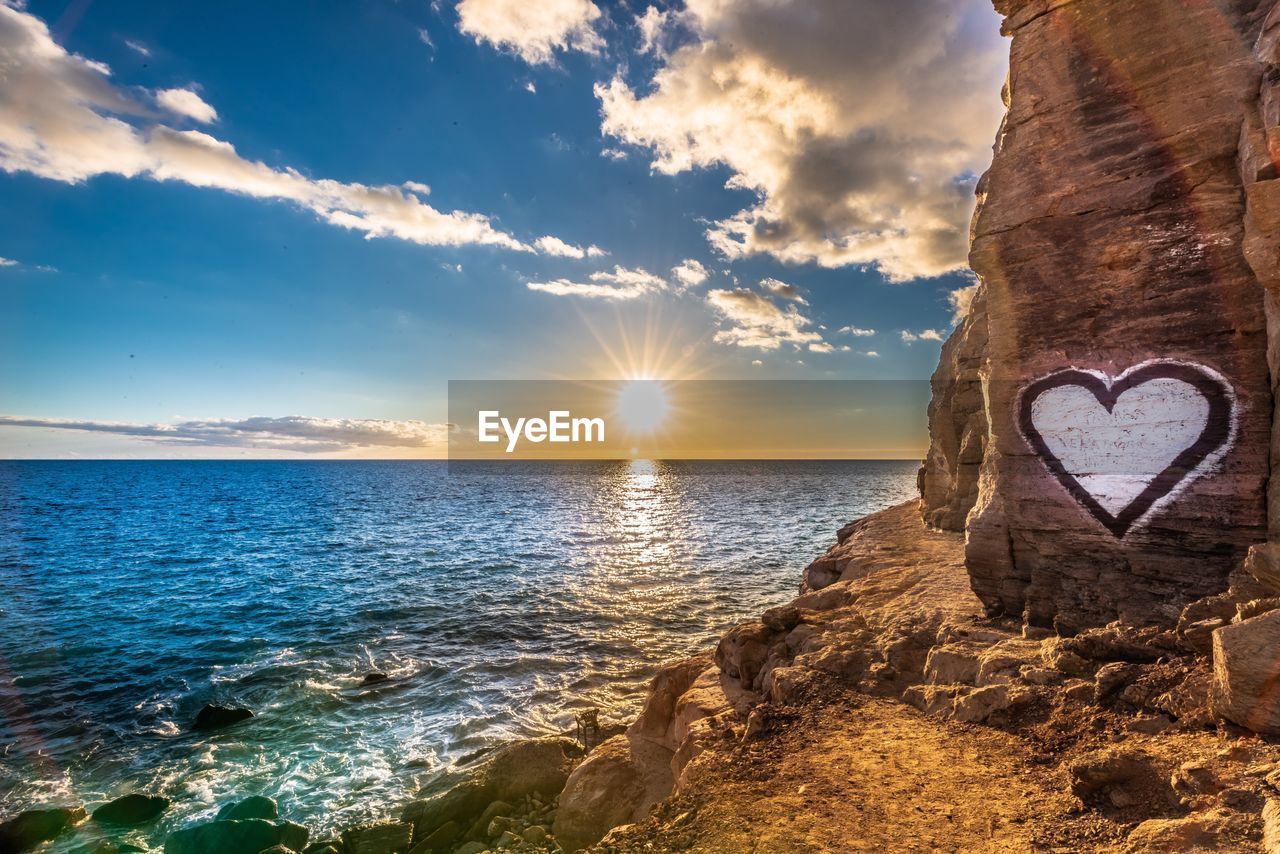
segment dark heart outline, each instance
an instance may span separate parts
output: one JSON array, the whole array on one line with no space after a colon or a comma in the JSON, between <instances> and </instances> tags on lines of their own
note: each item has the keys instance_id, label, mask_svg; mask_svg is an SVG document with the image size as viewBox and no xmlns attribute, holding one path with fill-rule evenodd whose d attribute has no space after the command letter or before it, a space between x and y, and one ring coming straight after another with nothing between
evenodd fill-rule
<instances>
[{"instance_id":1,"label":"dark heart outline","mask_svg":"<svg viewBox=\"0 0 1280 854\"><path fill-rule=\"evenodd\" d=\"M1135 368L1109 385L1093 373L1073 368L1053 373L1027 386L1021 393L1019 409L1019 426L1024 436L1049 470L1075 500L1081 505L1118 539L1123 538L1134 524L1158 501L1170 493L1211 455L1225 446L1230 441L1234 406L1232 393L1223 381L1200 368L1184 363L1159 362ZM1070 385L1081 386L1090 392L1110 414L1119 397L1128 391L1152 379L1178 379L1193 386L1210 404L1205 426L1194 443L1185 449L1132 501L1113 517L1065 468L1061 461L1053 454L1032 422L1032 410L1035 400L1046 391Z\"/></svg>"}]
</instances>

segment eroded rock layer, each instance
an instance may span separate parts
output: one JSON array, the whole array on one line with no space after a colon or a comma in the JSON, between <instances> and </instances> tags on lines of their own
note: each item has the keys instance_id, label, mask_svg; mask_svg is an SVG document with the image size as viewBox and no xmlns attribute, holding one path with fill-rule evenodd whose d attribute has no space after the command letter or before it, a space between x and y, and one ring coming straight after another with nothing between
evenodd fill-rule
<instances>
[{"instance_id":1,"label":"eroded rock layer","mask_svg":"<svg viewBox=\"0 0 1280 854\"><path fill-rule=\"evenodd\" d=\"M1010 0L997 3L1012 39L1006 114L991 168L980 184L970 262L983 281L986 338L980 374L989 426L973 510L968 514L966 561L975 591L989 610L1070 632L1118 618L1133 622L1172 622L1186 602L1222 590L1250 544L1265 539L1272 405L1264 295L1257 268L1275 279L1275 252L1264 236L1273 228L1269 156L1251 154L1242 179L1242 140L1274 153L1265 130L1277 118L1265 84L1276 72L1254 54L1270 2L1239 2ZM1140 411L1111 451L1077 462L1073 487L1030 438L1020 396L1038 379L1072 367L1099 377L1097 404L1111 409L1104 390L1142 363L1194 364L1199 376L1220 377L1231 403L1230 427L1184 480L1170 452L1171 487L1147 497L1151 508L1135 517L1115 479L1161 456L1161 434ZM950 528L963 501L937 497L942 491L927 466L923 481L927 520ZM933 458L951 460L955 473L972 464L958 447L953 424L940 424L935 411ZM952 397L961 399L971 386L968 371L955 371ZM943 364L966 346L972 331L962 326ZM1080 437L1066 425L1061 434L1065 447Z\"/></svg>"}]
</instances>

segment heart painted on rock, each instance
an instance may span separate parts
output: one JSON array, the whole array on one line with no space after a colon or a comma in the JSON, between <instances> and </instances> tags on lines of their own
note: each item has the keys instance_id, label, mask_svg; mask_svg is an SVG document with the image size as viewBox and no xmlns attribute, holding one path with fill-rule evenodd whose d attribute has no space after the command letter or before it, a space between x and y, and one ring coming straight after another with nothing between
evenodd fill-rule
<instances>
[{"instance_id":1,"label":"heart painted on rock","mask_svg":"<svg viewBox=\"0 0 1280 854\"><path fill-rule=\"evenodd\" d=\"M1114 536L1121 539L1153 509L1169 501L1222 457L1234 437L1235 397L1230 385L1215 370L1190 362L1154 361L1140 364L1113 378L1102 372L1072 368L1053 373L1026 386L1019 397L1018 420L1024 438L1070 495Z\"/></svg>"}]
</instances>

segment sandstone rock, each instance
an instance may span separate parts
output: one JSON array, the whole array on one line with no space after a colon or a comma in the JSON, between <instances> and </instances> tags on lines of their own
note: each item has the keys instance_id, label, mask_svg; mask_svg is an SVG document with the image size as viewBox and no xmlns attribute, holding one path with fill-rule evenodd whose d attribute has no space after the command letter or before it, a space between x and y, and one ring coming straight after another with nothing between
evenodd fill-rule
<instances>
[{"instance_id":1,"label":"sandstone rock","mask_svg":"<svg viewBox=\"0 0 1280 854\"><path fill-rule=\"evenodd\" d=\"M715 679L720 673L713 668L710 656L700 655L661 667L650 683L644 706L640 714L628 729L629 733L652 741L672 751L678 747L683 735L676 732L676 709L679 702L704 672L712 670L711 678ZM703 696L712 696L717 686L703 684L702 689ZM719 700L723 703L723 693ZM712 698L711 705L717 702Z\"/></svg>"},{"instance_id":2,"label":"sandstone rock","mask_svg":"<svg viewBox=\"0 0 1280 854\"><path fill-rule=\"evenodd\" d=\"M80 807L56 807L50 808L27 810L0 824L0 851L20 852L34 848L43 842L52 840L86 818L85 810Z\"/></svg>"},{"instance_id":3,"label":"sandstone rock","mask_svg":"<svg viewBox=\"0 0 1280 854\"><path fill-rule=\"evenodd\" d=\"M163 797L133 793L108 802L93 811L92 817L97 823L125 826L139 825L153 820L160 816L170 806L170 799Z\"/></svg>"},{"instance_id":4,"label":"sandstone rock","mask_svg":"<svg viewBox=\"0 0 1280 854\"><path fill-rule=\"evenodd\" d=\"M220 809L215 817L220 820L231 819L247 819L252 818L272 820L278 817L278 810L276 802L271 798L264 796L251 796L240 801L227 804Z\"/></svg>"},{"instance_id":5,"label":"sandstone rock","mask_svg":"<svg viewBox=\"0 0 1280 854\"><path fill-rule=\"evenodd\" d=\"M789 632L801 622L801 614L798 608L791 606L779 606L765 611L760 618L765 627L772 631L782 633Z\"/></svg>"},{"instance_id":6,"label":"sandstone rock","mask_svg":"<svg viewBox=\"0 0 1280 854\"><path fill-rule=\"evenodd\" d=\"M1150 852L1181 852L1209 854L1226 850L1238 850L1232 843L1232 839L1240 839L1247 834L1242 817L1225 811L1215 810L1172 819L1150 819L1139 824L1130 832L1126 840L1126 851L1132 854L1146 854Z\"/></svg>"},{"instance_id":7,"label":"sandstone rock","mask_svg":"<svg viewBox=\"0 0 1280 854\"><path fill-rule=\"evenodd\" d=\"M165 854L256 854L273 846L282 845L294 851L300 851L306 847L309 834L308 828L289 822L270 822L260 819L217 820L176 831L169 835L164 844Z\"/></svg>"},{"instance_id":8,"label":"sandstone rock","mask_svg":"<svg viewBox=\"0 0 1280 854\"><path fill-rule=\"evenodd\" d=\"M1065 675L1079 677L1087 676L1092 677L1095 667L1069 647L1064 639L1054 637L1042 641L1041 655L1043 663L1048 667Z\"/></svg>"},{"instance_id":9,"label":"sandstone rock","mask_svg":"<svg viewBox=\"0 0 1280 854\"><path fill-rule=\"evenodd\" d=\"M1262 810L1263 828L1263 851L1267 854L1280 854L1280 799L1268 798Z\"/></svg>"},{"instance_id":10,"label":"sandstone rock","mask_svg":"<svg viewBox=\"0 0 1280 854\"><path fill-rule=\"evenodd\" d=\"M1129 786L1154 775L1149 757L1139 752L1130 751L1095 753L1073 762L1069 767L1069 784L1071 793L1086 803L1092 802L1100 795L1109 795L1113 790Z\"/></svg>"},{"instance_id":11,"label":"sandstone rock","mask_svg":"<svg viewBox=\"0 0 1280 854\"><path fill-rule=\"evenodd\" d=\"M213 704L207 704L198 713L192 726L194 731L206 731L223 728L253 717L253 713L249 709L222 706Z\"/></svg>"},{"instance_id":12,"label":"sandstone rock","mask_svg":"<svg viewBox=\"0 0 1280 854\"><path fill-rule=\"evenodd\" d=\"M552 832L565 850L572 852L597 842L612 827L641 820L655 805L669 794L673 786L670 765L673 752L657 744L638 737L620 735L609 739L598 747L573 771L561 794Z\"/></svg>"},{"instance_id":13,"label":"sandstone rock","mask_svg":"<svg viewBox=\"0 0 1280 854\"><path fill-rule=\"evenodd\" d=\"M759 690L764 668L769 657L771 644L776 641L778 633L761 623L746 623L734 627L721 638L714 655L715 664L727 675L740 681L744 687L754 690Z\"/></svg>"},{"instance_id":14,"label":"sandstone rock","mask_svg":"<svg viewBox=\"0 0 1280 854\"><path fill-rule=\"evenodd\" d=\"M1029 691L1001 684L978 688L968 694L957 697L954 703L953 718L961 722L978 723L986 721L998 712L1002 712L1016 706L1030 701L1034 697Z\"/></svg>"},{"instance_id":15,"label":"sandstone rock","mask_svg":"<svg viewBox=\"0 0 1280 854\"><path fill-rule=\"evenodd\" d=\"M969 646L953 644L935 647L929 651L924 668L924 679L931 684L954 684L958 683L973 684L978 675L980 651Z\"/></svg>"},{"instance_id":16,"label":"sandstone rock","mask_svg":"<svg viewBox=\"0 0 1280 854\"><path fill-rule=\"evenodd\" d=\"M1214 711L1220 716L1256 732L1266 734L1280 734L1280 660L1276 652L1280 647L1280 611L1274 611L1246 621L1221 627L1213 632Z\"/></svg>"},{"instance_id":17,"label":"sandstone rock","mask_svg":"<svg viewBox=\"0 0 1280 854\"><path fill-rule=\"evenodd\" d=\"M907 688L902 695L903 701L917 708L926 714L937 716L943 716L951 714L955 706L956 698L963 690L961 686L951 685L915 685Z\"/></svg>"},{"instance_id":18,"label":"sandstone rock","mask_svg":"<svg viewBox=\"0 0 1280 854\"><path fill-rule=\"evenodd\" d=\"M967 514L977 499L980 468L983 459L987 432L981 378L988 328L985 290L979 285L973 291L969 309L959 327L942 348L938 366L931 379L932 393L928 414L931 444L918 478L923 519L931 526L950 531L962 531Z\"/></svg>"},{"instance_id":19,"label":"sandstone rock","mask_svg":"<svg viewBox=\"0 0 1280 854\"><path fill-rule=\"evenodd\" d=\"M1105 665L1098 670L1095 676L1094 701L1099 703L1108 698L1130 682L1139 674L1140 668L1135 665L1116 662Z\"/></svg>"},{"instance_id":20,"label":"sandstone rock","mask_svg":"<svg viewBox=\"0 0 1280 854\"><path fill-rule=\"evenodd\" d=\"M573 764L582 754L582 748L574 741L560 736L518 740L504 745L490 756L484 774L484 779L491 790L492 800L518 801L527 795L538 793L551 795L559 791L568 779Z\"/></svg>"},{"instance_id":21,"label":"sandstone rock","mask_svg":"<svg viewBox=\"0 0 1280 854\"><path fill-rule=\"evenodd\" d=\"M1244 570L1262 585L1275 593L1280 593L1280 543L1271 542L1252 546L1247 553L1244 563Z\"/></svg>"},{"instance_id":22,"label":"sandstone rock","mask_svg":"<svg viewBox=\"0 0 1280 854\"><path fill-rule=\"evenodd\" d=\"M966 516L967 562L975 591L991 612L1070 632L1111 621L1174 623L1184 603L1224 590L1230 571L1265 534L1272 400L1267 350L1269 315L1261 283L1278 285L1276 192L1268 156L1241 153L1241 128L1251 121L1267 135L1263 105L1272 76L1252 53L1266 5L1246 2L1224 7L1162 1L1100 0L1096 3L1008 4L1004 31L1011 36L1008 108L991 167L979 184L969 263L983 282L971 318L985 318L985 341L977 357L983 410L988 417L973 509ZM1063 368L1094 370L1113 377L1150 359L1177 359L1204 365L1225 377L1239 399L1256 402L1239 410L1234 438L1219 462L1152 507L1117 536L1056 477L1021 429L1018 396L1031 382ZM948 506L949 483L939 474L958 459L956 424L968 424L968 410L949 401L973 387L969 372L947 367L972 334L962 326L943 355L923 491L925 511ZM1239 172L1254 163L1249 186Z\"/></svg>"}]
</instances>

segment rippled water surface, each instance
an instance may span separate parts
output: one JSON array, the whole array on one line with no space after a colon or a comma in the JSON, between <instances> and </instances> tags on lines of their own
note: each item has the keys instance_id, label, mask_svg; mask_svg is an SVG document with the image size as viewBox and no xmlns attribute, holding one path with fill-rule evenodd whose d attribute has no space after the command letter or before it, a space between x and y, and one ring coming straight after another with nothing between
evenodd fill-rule
<instances>
[{"instance_id":1,"label":"rippled water surface","mask_svg":"<svg viewBox=\"0 0 1280 854\"><path fill-rule=\"evenodd\" d=\"M91 806L118 794L146 788L177 801L163 822L129 839L150 844L229 799L260 793L278 798L283 815L319 830L388 812L440 777L459 758L511 735L557 732L572 726L573 710L596 704L618 717L636 710L653 665L696 651L732 623L793 597L803 565L832 543L837 526L914 495L914 462L597 463L472 467L425 462L120 462L0 462L0 818L28 805L73 799ZM211 736L186 731L197 710L207 701L249 706L257 718ZM360 688L361 677L377 669L394 677L376 688Z\"/></svg>"}]
</instances>

